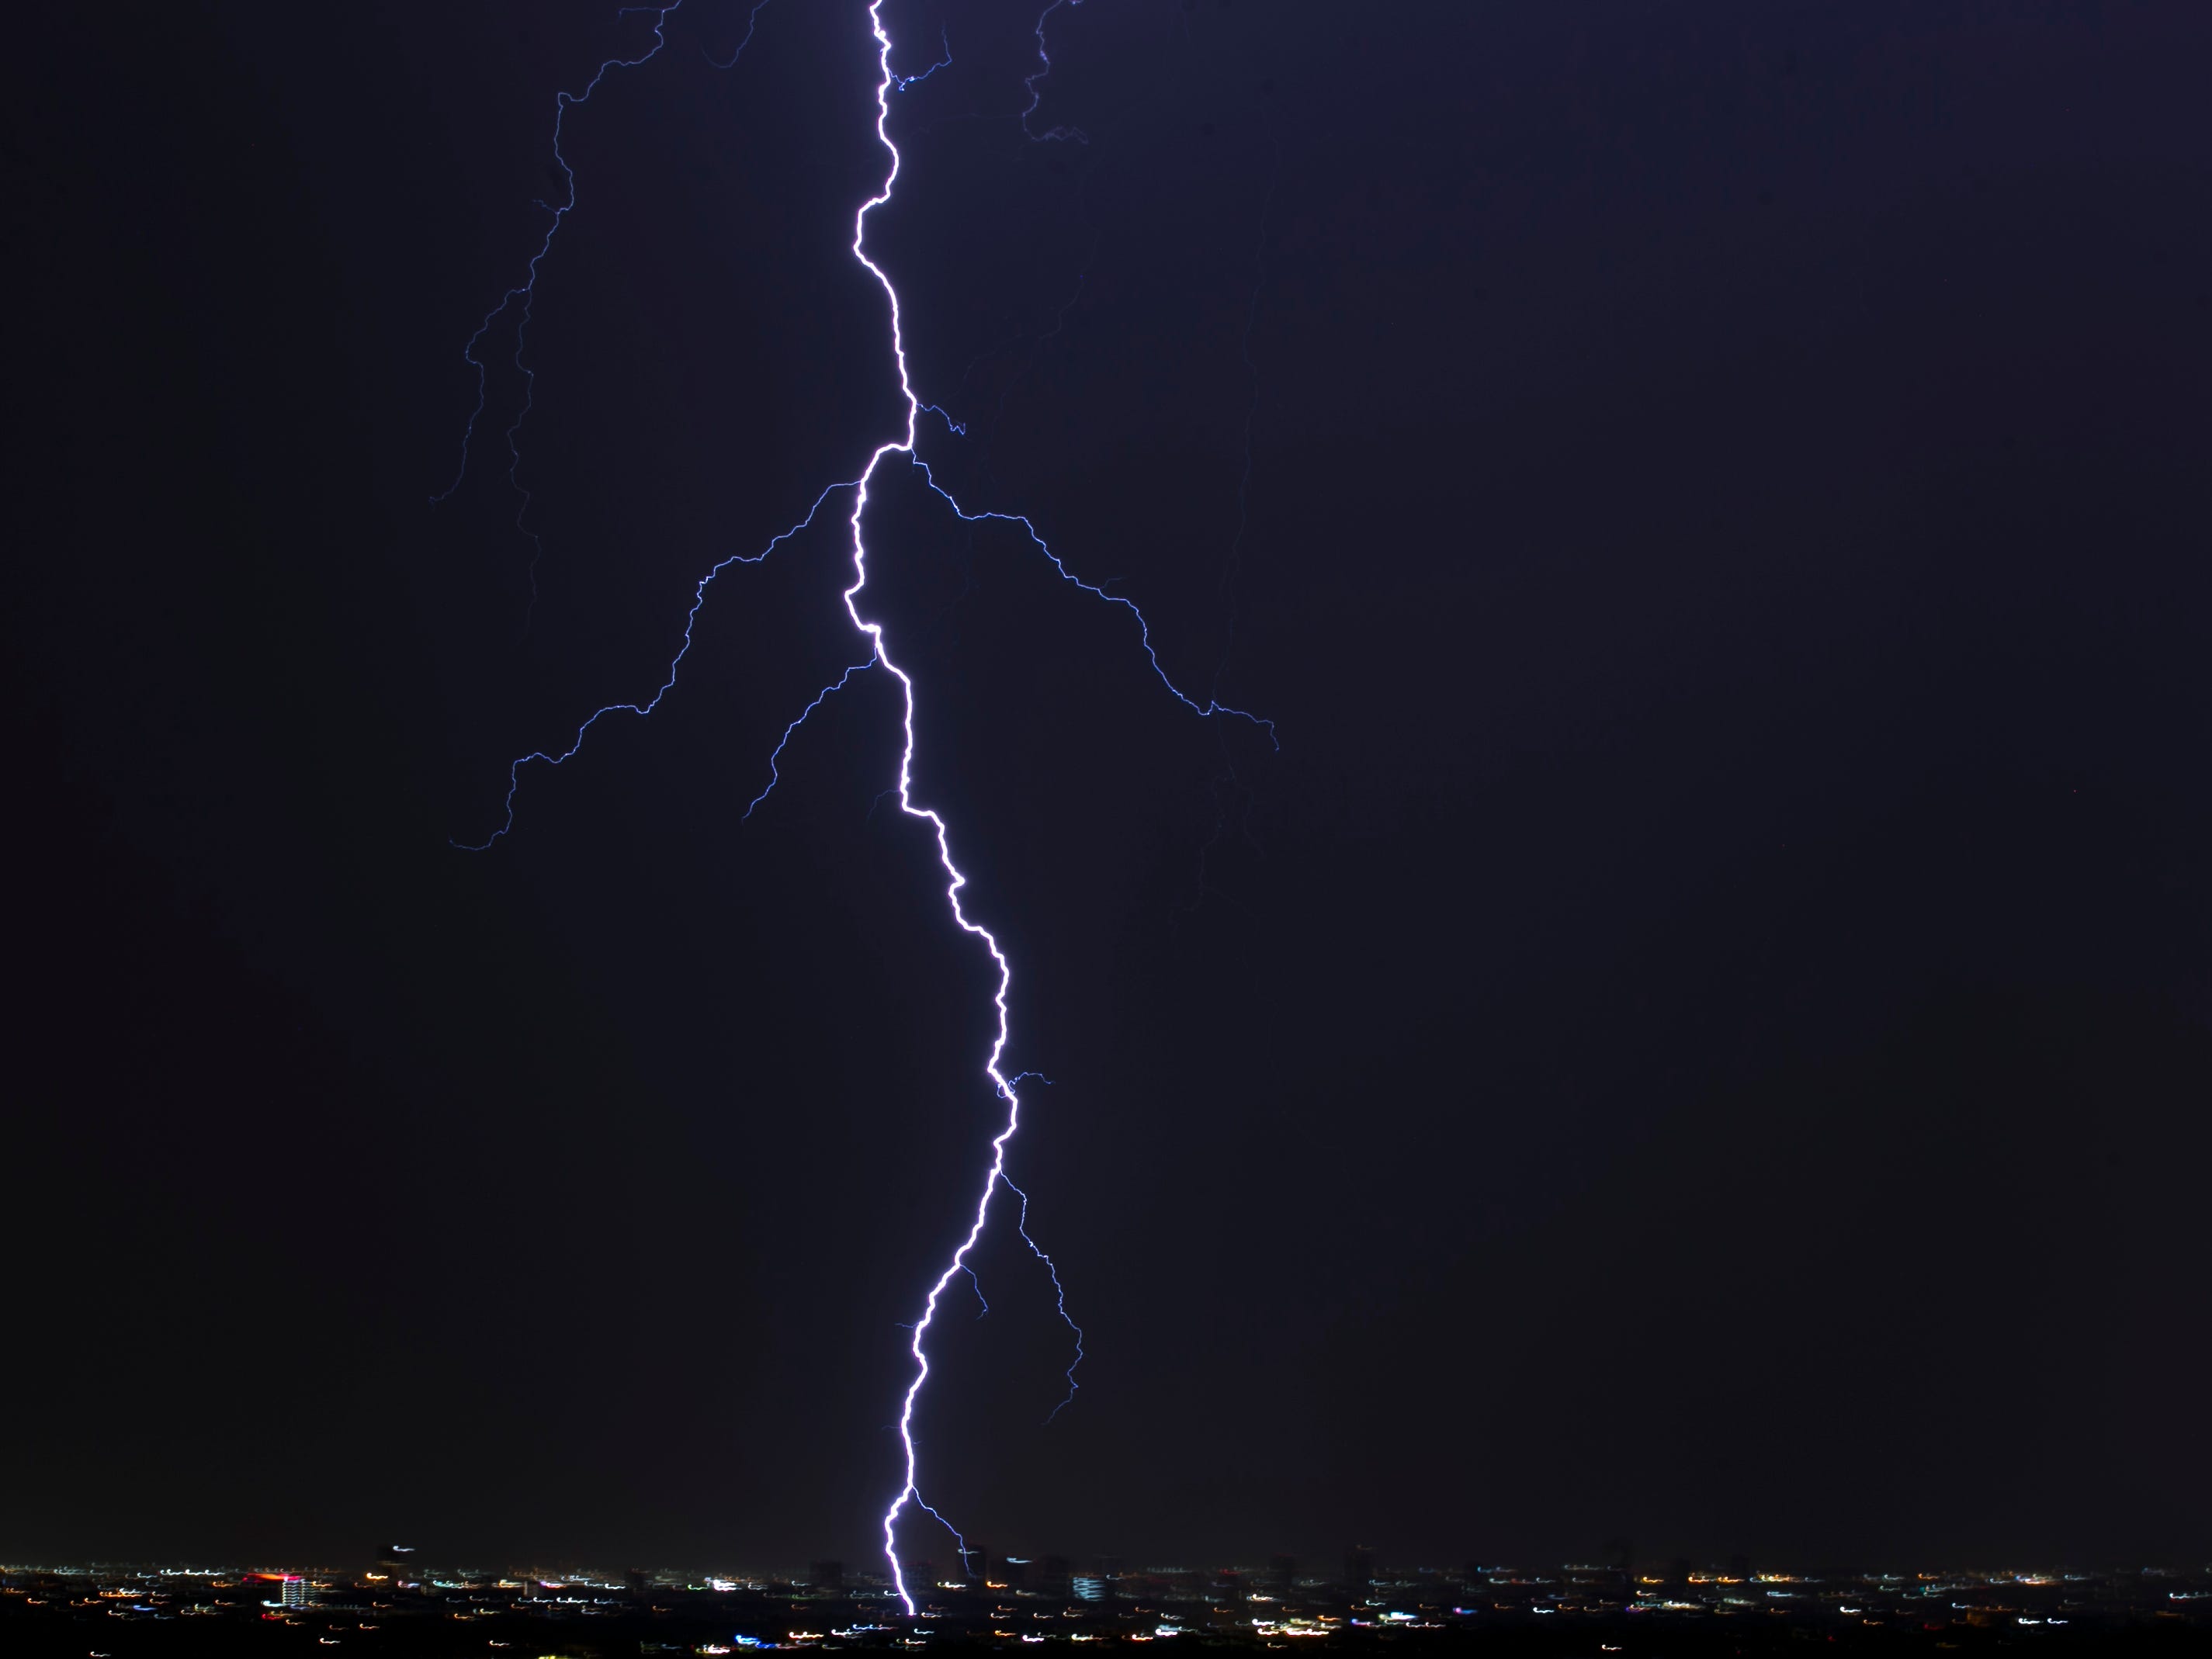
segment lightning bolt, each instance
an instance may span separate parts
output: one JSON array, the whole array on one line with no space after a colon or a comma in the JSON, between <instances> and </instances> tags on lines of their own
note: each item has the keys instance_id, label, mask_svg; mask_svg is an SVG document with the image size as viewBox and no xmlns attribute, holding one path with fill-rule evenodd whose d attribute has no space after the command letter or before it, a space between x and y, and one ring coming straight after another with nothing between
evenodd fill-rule
<instances>
[{"instance_id":1,"label":"lightning bolt","mask_svg":"<svg viewBox=\"0 0 2212 1659\"><path fill-rule=\"evenodd\" d=\"M637 15L652 16L652 46L635 58L612 57L602 61L580 93L557 90L551 149L564 186L564 198L557 204L540 199L534 204L550 215L542 238L527 262L523 281L504 292L465 343L463 356L476 380L476 401L464 428L459 460L452 483L429 498L431 506L441 505L459 489L467 473L477 428L484 413L489 392L488 368L478 349L495 326L512 308L517 313L512 361L524 384L524 400L505 434L509 457L507 477L517 500L514 527L532 544L529 573L532 608L538 596L537 571L544 542L526 520L533 494L520 483L520 431L534 406L535 375L524 356L540 270L562 225L577 204L575 174L562 149L568 112L587 104L612 71L637 69L656 58L666 46L666 20L680 9L683 0L671 0L668 4L623 6L617 12L617 20ZM769 0L757 0L749 11L744 34L727 61L708 60L720 70L734 67L752 40L759 15Z\"/></svg>"},{"instance_id":2,"label":"lightning bolt","mask_svg":"<svg viewBox=\"0 0 2212 1659\"><path fill-rule=\"evenodd\" d=\"M901 1403L897 1430L904 1460L904 1480L882 1518L884 1551L898 1598L910 1616L916 1611L897 1550L896 1527L910 1503L944 1520L921 1498L913 1417L931 1370L925 1341L946 1288L963 1272L986 1228L992 1198L1001 1184L1021 1197L1020 1235L1050 1271L1062 1317L1076 1330L1079 1364L1081 1334L1067 1315L1057 1268L1026 1231L1027 1199L1006 1173L1007 1146L1019 1130L1021 1101L1014 1082L1000 1067L1010 1037L1011 963L992 931L969 915L960 896L969 881L954 860L948 825L938 811L915 803L913 787L915 689L913 679L890 655L882 625L865 619L857 603L867 580L867 552L863 526L870 486L882 462L896 453L921 469L930 487L962 520L1018 523L1061 577L1096 597L1128 610L1139 626L1140 642L1157 675L1177 699L1203 717L1229 714L1261 726L1274 738L1273 723L1209 699L1202 705L1176 686L1159 661L1148 623L1134 602L1077 578L1024 515L965 509L915 455L923 404L913 386L904 347L903 318L896 286L866 250L868 215L891 201L903 160L888 130L890 93L902 83L891 66L893 44L881 16L884 0L872 0L868 13L878 60L876 136L890 159L883 185L856 212L852 252L883 289L889 307L892 353L907 412L903 435L875 449L859 482L851 517L854 580L842 597L851 623L872 644L874 659L900 683L902 741L896 788L900 811L930 825L946 881L945 896L957 927L981 942L996 969L995 1029L983 1070L1007 1108L1004 1126L991 1142L988 1167L968 1231L930 1287L908 1343L915 1370ZM1043 16L1037 26L1040 58L1043 50ZM1070 1365L1070 1400L1075 1387Z\"/></svg>"},{"instance_id":3,"label":"lightning bolt","mask_svg":"<svg viewBox=\"0 0 2212 1659\"><path fill-rule=\"evenodd\" d=\"M1030 100L1018 117L1024 135L1036 142L1067 141L1087 145L1089 137L1079 128L1060 125L1041 133L1032 132L1030 123L1042 98L1038 84L1050 75L1052 67L1047 47L1045 29L1051 15L1063 7L1081 5L1082 0L1050 0L1037 18L1034 31L1038 68L1023 79Z\"/></svg>"},{"instance_id":4,"label":"lightning bolt","mask_svg":"<svg viewBox=\"0 0 2212 1659\"><path fill-rule=\"evenodd\" d=\"M874 447L858 477L826 486L803 518L755 554L729 556L698 580L677 649L660 687L644 701L606 704L585 719L560 752L538 750L510 762L502 823L481 842L454 844L483 852L512 831L523 769L538 763L556 769L577 754L598 722L617 713L647 718L674 689L710 585L732 565L759 563L813 523L832 496L848 490L852 580L841 597L848 622L868 646L866 659L848 667L791 721L769 760L769 783L745 809L747 817L775 790L783 751L816 710L860 673L880 667L899 687L902 743L893 793L902 813L928 826L945 882L945 897L956 927L980 945L994 968L994 1030L981 1069L1006 1115L992 1140L967 1231L927 1290L918 1319L908 1328L912 1371L896 1420L903 1476L881 1520L883 1542L896 1593L909 1616L917 1610L898 1551L897 1526L910 1507L945 1526L967 1556L960 1530L922 1497L915 1417L932 1371L927 1341L947 1289L964 1273L982 1297L970 1262L989 1222L993 1198L1003 1188L1018 1200L1016 1231L1050 1276L1059 1314L1075 1337L1075 1356L1066 1373L1068 1389L1047 1421L1073 1400L1084 1352L1082 1331L1067 1311L1065 1288L1056 1265L1029 1231L1029 1197L1007 1172L1008 1149L1021 1127L1021 1086L1033 1073L1008 1074L1002 1066L1011 1040L1012 964L994 933L970 914L962 896L969 882L955 859L951 829L942 814L917 799L915 785L916 685L891 649L884 624L865 616L861 603L870 569L865 523L872 487L885 463L896 457L919 471L927 486L963 522L1017 525L1060 577L1091 597L1128 611L1147 660L1168 692L1200 717L1233 716L1277 737L1273 721L1208 697L1201 702L1178 686L1159 659L1150 624L1136 602L1078 576L1024 514L966 508L916 454L922 416L935 415L957 435L963 429L915 391L906 356L903 313L896 285L866 250L868 216L890 202L904 162L889 131L891 98L951 63L949 45L939 61L915 75L901 76L891 67L895 46L881 15L884 0L872 0L866 12L877 58L875 135L888 159L882 185L855 210L850 252L881 289L888 307L890 350L906 413L900 433ZM467 428L471 436L483 407L483 367L475 349L497 318L519 300L526 325L538 270L575 197L571 187L530 265L528 281L505 295L471 340L465 355L478 374L478 401ZM1070 126L1031 134L1027 125L1041 98L1036 84L1051 69L1044 48L1044 21L1059 8L1081 0L1051 0L1036 25L1039 70L1024 82L1030 100L1021 116L1023 131L1031 139L1087 141ZM582 94L561 94L560 115L587 99L610 70L642 64L665 46L665 23L678 3L643 9L654 16L654 46L637 59L608 59ZM507 434L514 449L520 416Z\"/></svg>"},{"instance_id":5,"label":"lightning bolt","mask_svg":"<svg viewBox=\"0 0 2212 1659\"><path fill-rule=\"evenodd\" d=\"M888 131L890 94L899 81L891 66L893 44L882 20L883 0L872 0L868 13L878 61L876 135L890 160L883 185L855 213L852 252L881 287L888 304L891 349L907 411L902 438L878 447L860 476L851 516L854 580L842 599L854 629L869 638L876 659L901 687L902 740L896 786L900 811L930 825L946 881L945 896L956 926L982 944L998 975L992 999L997 1021L983 1070L1007 1109L1004 1126L990 1142L988 1167L968 1231L926 1294L921 1316L910 1329L908 1346L915 1369L900 1405L897 1433L903 1457L903 1480L882 1520L884 1547L896 1595L909 1616L917 1611L898 1553L896 1530L901 1515L911 1503L950 1525L921 1498L913 1417L931 1370L926 1340L945 1289L964 1271L988 1223L991 1197L1006 1176L1006 1148L1020 1127L1020 1098L1014 1081L1000 1067L1010 1037L1011 963L994 933L969 915L960 896L969 881L954 860L948 826L940 813L915 803L913 787L915 690L911 676L889 654L883 626L863 617L857 602L867 580L867 552L863 526L871 482L882 462L891 454L915 455L923 405L914 390L905 353L902 310L896 285L866 250L868 215L890 202L903 161Z\"/></svg>"},{"instance_id":6,"label":"lightning bolt","mask_svg":"<svg viewBox=\"0 0 2212 1659\"><path fill-rule=\"evenodd\" d=\"M770 0L755 0L747 15L745 31L727 60L715 60L709 57L708 60L717 70L726 70L733 67L752 40L760 14Z\"/></svg>"},{"instance_id":7,"label":"lightning bolt","mask_svg":"<svg viewBox=\"0 0 2212 1659\"><path fill-rule=\"evenodd\" d=\"M740 818L748 820L752 813L768 797L780 780L778 763L793 736L811 714L835 692L843 689L854 675L874 665L878 659L872 655L868 659L848 667L837 681L824 688L788 726L769 759L769 781L747 806Z\"/></svg>"},{"instance_id":8,"label":"lightning bolt","mask_svg":"<svg viewBox=\"0 0 2212 1659\"><path fill-rule=\"evenodd\" d=\"M513 830L515 800L523 767L539 763L556 768L580 752L587 733L604 716L624 712L642 718L649 715L675 687L680 666L691 647L696 623L705 601L708 588L721 573L734 564L761 564L778 547L811 526L823 504L838 490L856 488L854 482L830 484L817 497L803 519L770 540L760 552L749 556L734 554L715 564L699 580L684 623L682 641L659 689L644 702L618 702L600 707L581 722L567 746L557 754L538 750L510 762L502 824L480 843L452 843L464 851L485 851ZM815 699L805 712L810 714L836 687L848 680L855 667ZM804 713L787 730L774 755L780 757L792 734L806 717ZM764 791L746 809L747 817L769 791ZM773 790L775 777L773 757L769 789Z\"/></svg>"},{"instance_id":9,"label":"lightning bolt","mask_svg":"<svg viewBox=\"0 0 2212 1659\"><path fill-rule=\"evenodd\" d=\"M1074 1375L1085 1358L1082 1330L1067 1311L1064 1287L1053 1258L1039 1246L1028 1231L1029 1194L1009 1179L1003 1178L1008 1188L1015 1193L1020 1203L1016 1228L1024 1243L1044 1266L1054 1290L1057 1312L1075 1336L1075 1355L1065 1373L1069 1391L1043 1419L1048 1425L1074 1398L1079 1388Z\"/></svg>"}]
</instances>

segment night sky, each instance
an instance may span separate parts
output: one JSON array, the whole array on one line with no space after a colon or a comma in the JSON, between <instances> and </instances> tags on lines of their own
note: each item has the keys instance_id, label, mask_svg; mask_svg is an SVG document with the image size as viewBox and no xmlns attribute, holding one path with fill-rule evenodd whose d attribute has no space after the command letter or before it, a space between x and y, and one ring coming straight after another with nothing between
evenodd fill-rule
<instances>
[{"instance_id":1,"label":"night sky","mask_svg":"<svg viewBox=\"0 0 2212 1659\"><path fill-rule=\"evenodd\" d=\"M1052 72L1024 137L1036 0L886 0L902 71L953 62L892 102L907 172L869 240L902 289L915 386L969 428L926 428L922 453L970 506L1030 514L1073 569L1141 604L1177 683L1274 719L1282 739L1190 714L1151 677L1127 615L1063 585L1017 534L960 525L894 463L871 510L872 605L919 686L917 771L1016 967L1013 1067L1042 1072L1012 1162L1088 1340L1080 1398L1047 1428L1069 1343L1006 1210L945 1310L922 1427L927 1496L994 1550L1208 1560L1373 1545L1386 1561L1749 1556L1760 1565L2188 1559L2212 1551L2206 1194L2212 1127L2212 11L2179 2L1091 0L1051 17ZM448 501L476 382L461 349L544 234L555 92L651 45L649 18L559 0L408 9L121 3L20 17L8 59L8 974L0 1555L361 1558L395 1537L443 1559L764 1565L866 1555L895 1472L903 1329L963 1224L989 1133L988 963L950 927L926 834L895 810L896 688L864 673L803 729L749 821L783 726L863 648L842 618L843 513L712 586L678 686L649 721L611 715L570 765L525 771L514 834L489 853L511 759L659 684L701 574L763 545L899 426L883 297L848 252L854 210L881 181L866 9L854 0L770 0L733 68L748 4L687 0L650 64L611 75L566 128L578 195L535 292L520 532L501 433L522 403L510 313L487 337L487 417Z\"/></svg>"}]
</instances>

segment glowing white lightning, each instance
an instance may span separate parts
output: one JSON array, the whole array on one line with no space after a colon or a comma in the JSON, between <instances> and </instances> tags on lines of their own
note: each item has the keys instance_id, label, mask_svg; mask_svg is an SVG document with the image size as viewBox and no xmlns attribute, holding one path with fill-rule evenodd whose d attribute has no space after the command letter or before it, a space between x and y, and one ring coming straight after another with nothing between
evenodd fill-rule
<instances>
[{"instance_id":1,"label":"glowing white lightning","mask_svg":"<svg viewBox=\"0 0 2212 1659\"><path fill-rule=\"evenodd\" d=\"M862 526L872 482L884 459L896 453L913 459L924 405L912 386L905 354L900 298L887 273L869 257L865 246L867 216L890 201L902 160L888 131L890 93L908 83L891 69L892 43L882 21L882 0L872 0L868 14L878 57L876 136L890 159L883 185L856 210L852 252L883 289L889 305L892 351L906 412L903 435L875 449L858 481L851 518L854 580L842 596L851 623L871 643L873 656L901 687L902 739L896 791L902 812L929 823L947 882L946 898L957 927L982 943L997 972L993 1000L997 1023L983 1070L1007 1108L1005 1125L990 1142L990 1155L969 1231L927 1291L921 1316L912 1328L908 1344L915 1370L901 1402L897 1427L903 1459L903 1482L882 1518L884 1547L897 1595L909 1615L916 1611L896 1549L896 1522L910 1503L944 1521L921 1497L912 1420L931 1370L924 1341L946 1288L965 1271L987 1224L991 1199L1002 1183L1016 1192L1006 1172L1006 1147L1019 1127L1020 1101L1015 1083L1000 1067L1009 1041L1010 963L993 933L969 915L960 897L968 880L952 858L948 825L937 811L916 804L913 797L915 689L913 679L890 655L882 624L863 619L856 601L866 584L866 548ZM1173 695L1200 714L1235 714L1273 732L1273 724L1211 701L1200 706L1169 680L1152 646L1148 624L1134 605L1075 578L1020 515L966 511L923 469L930 485L964 520L1000 520L1020 523L1062 576L1095 595L1127 606L1136 617L1148 657ZM1026 1231L1027 1195L1022 1194L1022 1237L1051 1272L1061 1316L1070 1324L1056 1267Z\"/></svg>"},{"instance_id":2,"label":"glowing white lightning","mask_svg":"<svg viewBox=\"0 0 2212 1659\"><path fill-rule=\"evenodd\" d=\"M503 823L473 850L486 850L512 830L522 767L537 761L556 768L579 752L590 730L603 716L619 712L647 717L673 690L710 583L732 564L757 564L811 525L831 494L848 488L854 492L850 518L854 580L842 596L850 623L870 642L867 659L847 668L789 724L769 760L769 783L745 810L747 817L776 785L778 762L794 733L831 694L870 667L879 665L899 683L902 702L902 745L895 790L902 812L929 824L946 882L947 903L959 929L981 942L997 973L993 1000L997 1022L983 1070L1006 1109L1004 1125L994 1137L968 1231L930 1286L908 1342L915 1373L901 1400L897 1429L903 1460L903 1481L882 1518L884 1550L897 1595L909 1616L916 1611L896 1549L896 1524L910 1505L945 1526L967 1553L958 1529L921 1497L913 1417L931 1370L925 1342L945 1291L964 1272L973 1278L970 1259L987 1226L992 1198L1002 1185L1021 1200L1017 1231L1050 1273L1059 1313L1076 1336L1076 1360L1068 1369L1069 1392L1054 1414L1074 1397L1074 1370L1082 1360L1082 1332L1069 1316L1057 1267L1027 1231L1028 1197L1006 1174L1007 1147L1020 1127L1019 1085L1030 1073L1008 1076L1001 1067L1010 1040L1011 963L993 932L969 915L961 897L969 880L953 860L949 827L941 815L914 800L915 686L889 650L883 624L865 620L857 602L868 580L863 523L874 477L887 456L905 456L930 489L964 522L1002 521L1020 526L1059 576L1091 596L1128 611L1137 624L1140 643L1158 678L1173 696L1202 718L1224 714L1248 720L1274 735L1273 722L1212 699L1200 702L1177 687L1160 661L1147 621L1135 602L1081 579L1054 552L1026 516L988 510L969 512L940 483L915 453L921 415L936 413L957 435L963 429L941 410L921 402L913 387L904 349L902 307L895 284L866 250L867 216L890 201L902 160L888 131L890 97L949 64L950 54L918 75L901 77L891 68L892 43L881 18L884 0L870 0L868 15L878 58L876 135L890 161L882 185L855 210L851 252L883 290L889 306L892 355L906 410L902 435L873 449L858 478L829 485L801 520L753 555L726 556L699 580L665 680L647 701L609 704L590 714L560 752L536 751L511 762ZM1038 102L1036 83L1051 67L1042 51L1044 19L1070 0L1051 0L1037 25L1039 72L1025 80L1030 103L1021 117L1024 131ZM1084 140L1076 128L1056 128L1031 138ZM654 10L657 27L677 4Z\"/></svg>"},{"instance_id":3,"label":"glowing white lightning","mask_svg":"<svg viewBox=\"0 0 2212 1659\"><path fill-rule=\"evenodd\" d=\"M990 1143L989 1164L968 1233L927 1291L921 1316L911 1329L909 1346L915 1370L902 1401L897 1428L903 1457L903 1482L883 1517L884 1546L897 1595L909 1616L916 1611L896 1549L896 1523L909 1503L921 1503L912 1417L931 1370L924 1340L945 1288L964 1270L987 1224L990 1199L1005 1176L1006 1147L1019 1127L1019 1096L1000 1066L1009 1039L1010 963L993 933L969 915L959 896L968 880L953 860L947 824L939 814L913 799L915 686L889 652L882 624L863 620L856 599L866 583L866 553L862 522L875 471L887 455L914 453L922 405L913 388L903 347L902 320L898 295L887 273L869 257L865 246L867 216L890 201L901 167L901 155L888 132L889 100L897 80L891 67L892 43L882 21L882 0L872 0L868 13L878 56L876 135L890 159L882 187L856 210L852 252L883 289L889 304L893 356L907 411L902 440L880 446L872 453L858 483L851 517L854 580L842 597L851 622L872 643L875 658L901 686L902 740L896 787L901 811L930 824L947 882L946 896L955 921L963 931L981 941L998 972L993 999L997 1023L984 1071L1008 1109L1004 1126Z\"/></svg>"}]
</instances>

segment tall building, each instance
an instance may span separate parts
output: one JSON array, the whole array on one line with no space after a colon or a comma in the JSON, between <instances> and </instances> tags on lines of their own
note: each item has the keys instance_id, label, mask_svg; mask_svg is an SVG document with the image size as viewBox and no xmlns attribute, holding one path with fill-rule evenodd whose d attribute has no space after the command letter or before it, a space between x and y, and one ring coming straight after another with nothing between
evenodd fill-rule
<instances>
[{"instance_id":1,"label":"tall building","mask_svg":"<svg viewBox=\"0 0 2212 1659\"><path fill-rule=\"evenodd\" d=\"M282 1604L287 1608L299 1608L311 1605L311 1587L304 1578L297 1576L289 1575L283 1580L282 1589Z\"/></svg>"},{"instance_id":2,"label":"tall building","mask_svg":"<svg viewBox=\"0 0 2212 1659\"><path fill-rule=\"evenodd\" d=\"M1274 1554L1270 1557L1265 1581L1266 1587L1270 1594L1278 1596L1287 1595L1294 1589L1297 1570L1296 1559L1285 1554Z\"/></svg>"},{"instance_id":3,"label":"tall building","mask_svg":"<svg viewBox=\"0 0 2212 1659\"><path fill-rule=\"evenodd\" d=\"M834 1596L842 1593L843 1589L843 1570L842 1561L832 1559L816 1560L809 1564L806 1577L806 1587L817 1595Z\"/></svg>"},{"instance_id":4,"label":"tall building","mask_svg":"<svg viewBox=\"0 0 2212 1659\"><path fill-rule=\"evenodd\" d=\"M1370 1547L1362 1545L1353 1547L1346 1556L1345 1583L1346 1590L1356 1599L1364 1598L1374 1581L1374 1553Z\"/></svg>"},{"instance_id":5,"label":"tall building","mask_svg":"<svg viewBox=\"0 0 2212 1659\"><path fill-rule=\"evenodd\" d=\"M1114 1600L1115 1578L1103 1573L1075 1575L1072 1581L1073 1593L1076 1599L1085 1603L1103 1604Z\"/></svg>"}]
</instances>

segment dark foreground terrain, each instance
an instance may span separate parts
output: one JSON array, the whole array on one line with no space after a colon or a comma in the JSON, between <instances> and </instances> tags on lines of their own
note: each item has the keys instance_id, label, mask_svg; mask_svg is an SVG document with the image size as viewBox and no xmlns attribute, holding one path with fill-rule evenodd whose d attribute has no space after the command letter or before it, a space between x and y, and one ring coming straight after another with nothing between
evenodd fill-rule
<instances>
[{"instance_id":1,"label":"dark foreground terrain","mask_svg":"<svg viewBox=\"0 0 2212 1659\"><path fill-rule=\"evenodd\" d=\"M939 1585L923 1593L921 1616L908 1618L882 1584L811 1589L775 1582L628 1574L624 1577L455 1575L396 1585L375 1575L98 1567L8 1571L0 1584L0 1654L94 1659L154 1659L154 1656L313 1656L321 1659L645 1659L796 1648L1015 1649L1085 1643L1327 1652L1353 1650L1547 1656L1904 1654L2212 1654L2212 1575L2146 1571L1792 1576L1708 1573L1650 1577L1596 1569L1424 1572L1377 1581L1365 1590L1236 1571L1132 1573L1043 1583Z\"/></svg>"}]
</instances>

